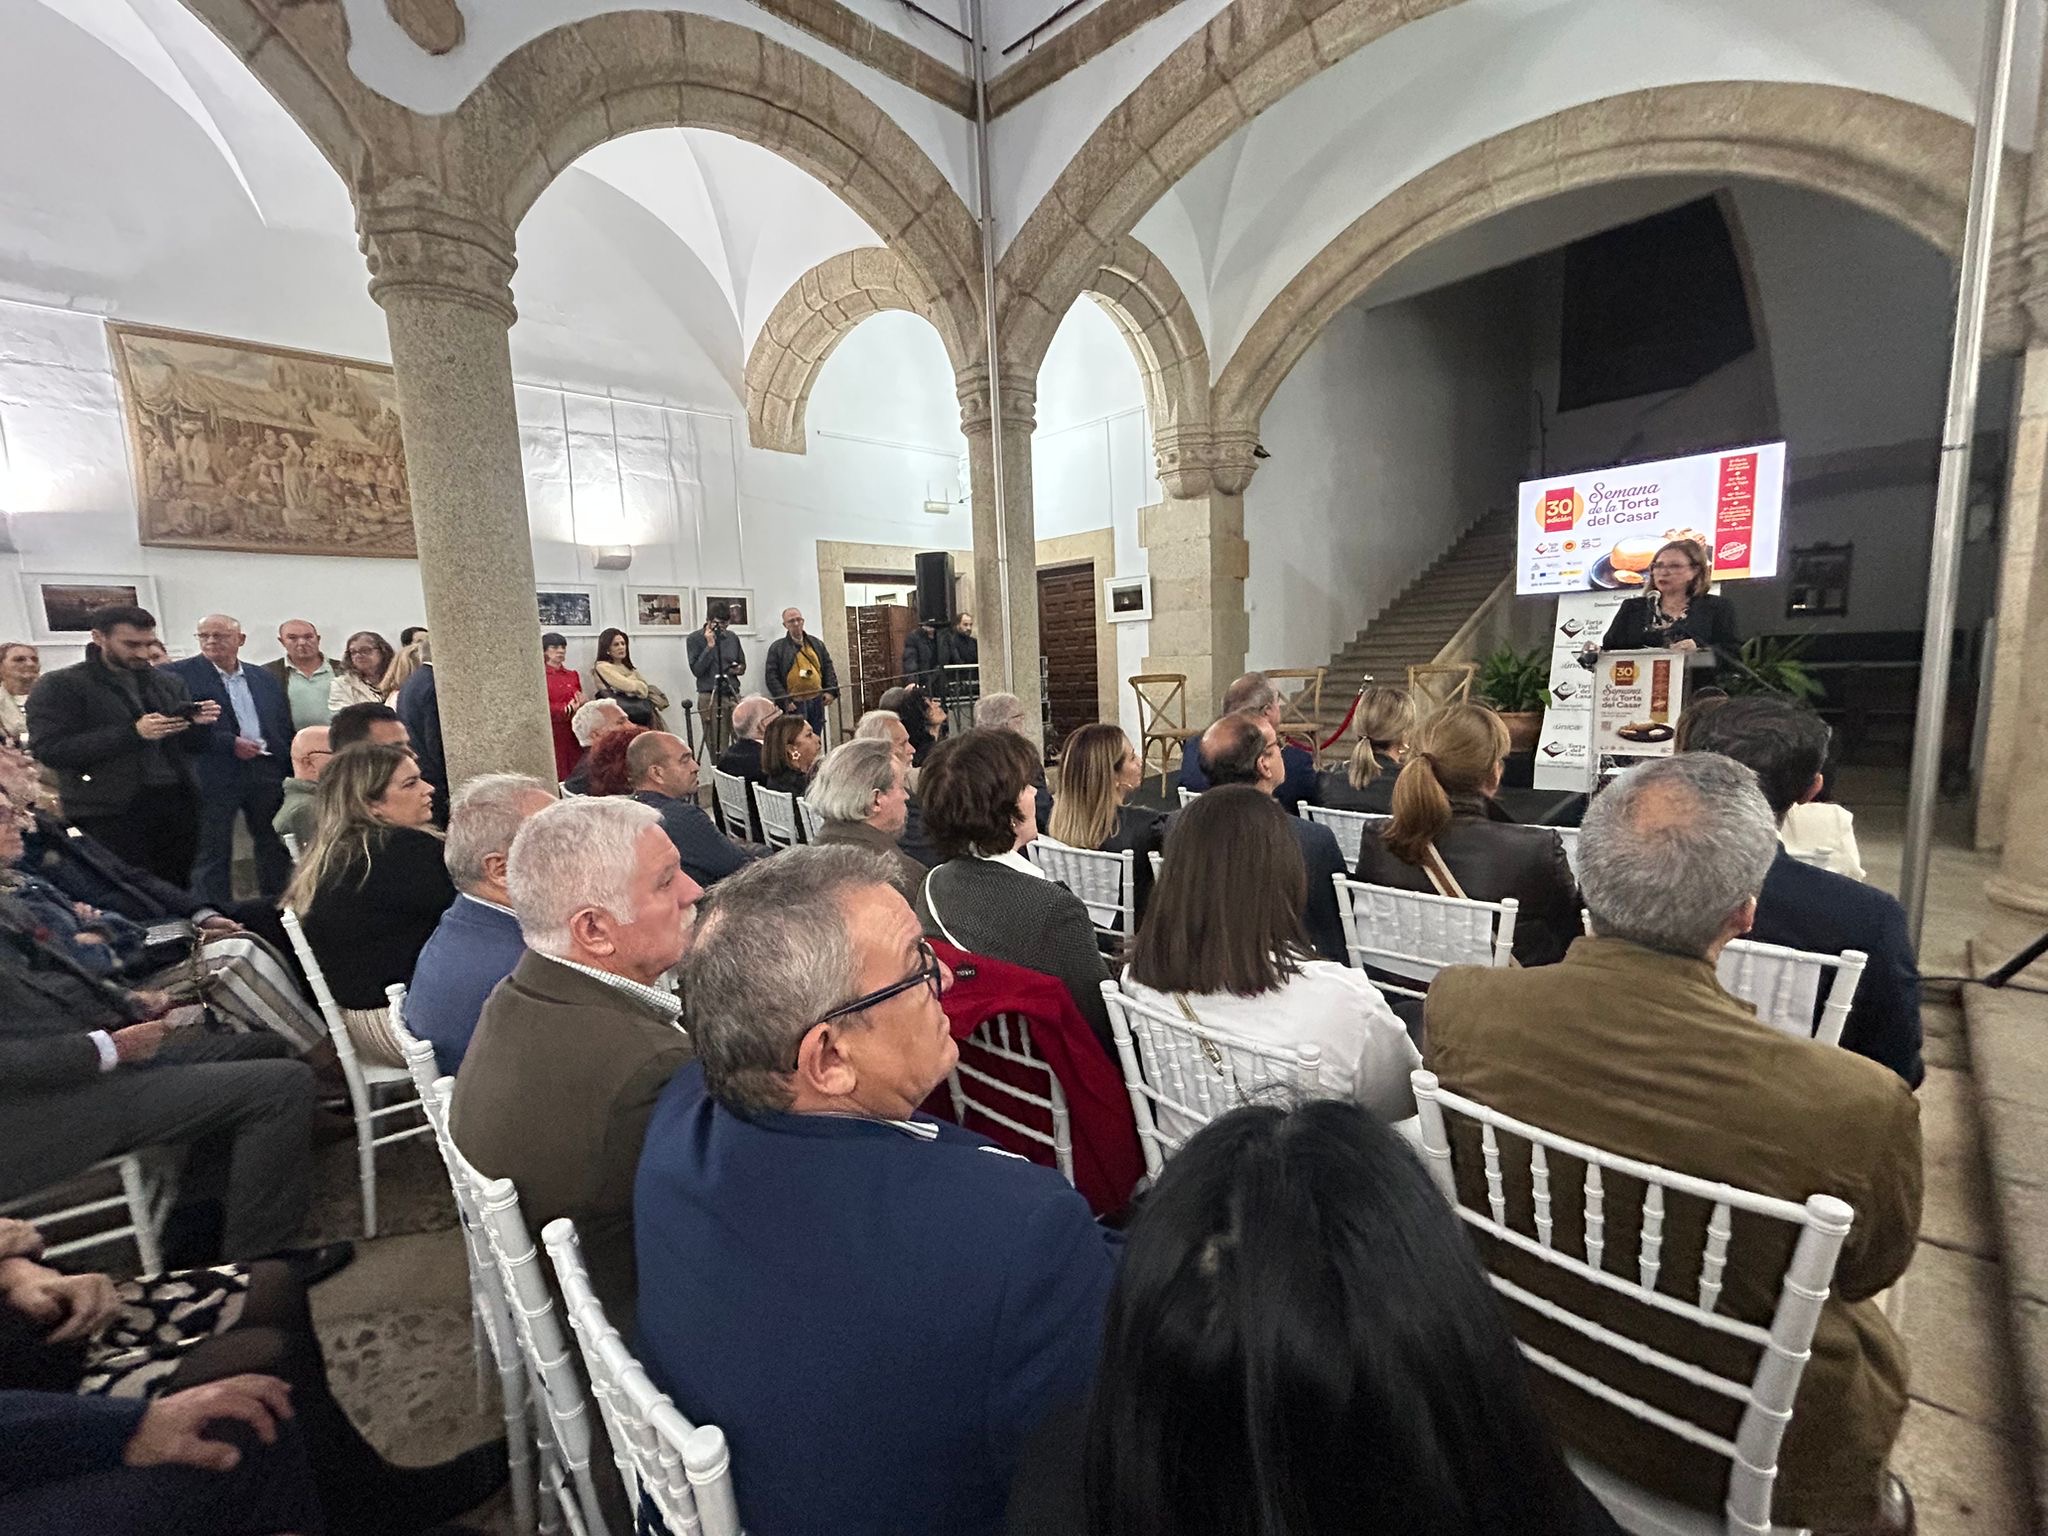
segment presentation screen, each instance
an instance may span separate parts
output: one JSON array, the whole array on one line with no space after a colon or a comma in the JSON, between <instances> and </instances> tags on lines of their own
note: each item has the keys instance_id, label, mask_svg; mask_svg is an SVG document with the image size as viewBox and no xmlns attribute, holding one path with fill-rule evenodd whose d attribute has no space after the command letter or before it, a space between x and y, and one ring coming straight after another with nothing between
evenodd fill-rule
<instances>
[{"instance_id":1,"label":"presentation screen","mask_svg":"<svg viewBox=\"0 0 2048 1536\"><path fill-rule=\"evenodd\" d=\"M1520 485L1516 592L1524 595L1589 590L1647 591L1650 567L1658 547L1674 539L1692 538L1710 551L1714 582L1773 576L1777 570L1784 483L1784 442L1776 442L1666 460L1552 476Z\"/></svg>"}]
</instances>

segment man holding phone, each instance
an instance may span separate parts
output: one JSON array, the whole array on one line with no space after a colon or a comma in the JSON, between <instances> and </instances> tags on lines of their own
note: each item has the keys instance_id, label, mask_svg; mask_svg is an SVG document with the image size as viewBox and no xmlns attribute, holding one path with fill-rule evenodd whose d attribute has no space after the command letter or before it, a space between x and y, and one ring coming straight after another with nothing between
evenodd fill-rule
<instances>
[{"instance_id":1,"label":"man holding phone","mask_svg":"<svg viewBox=\"0 0 2048 1536\"><path fill-rule=\"evenodd\" d=\"M199 795L193 767L178 738L197 726L210 726L221 717L218 704L193 700L182 679L150 665L151 650L158 645L156 617L140 607L124 605L101 609L90 618L91 640L82 663L43 674L29 696L27 711L38 760L55 772L68 819L122 857L181 888L190 880L198 845Z\"/></svg>"}]
</instances>

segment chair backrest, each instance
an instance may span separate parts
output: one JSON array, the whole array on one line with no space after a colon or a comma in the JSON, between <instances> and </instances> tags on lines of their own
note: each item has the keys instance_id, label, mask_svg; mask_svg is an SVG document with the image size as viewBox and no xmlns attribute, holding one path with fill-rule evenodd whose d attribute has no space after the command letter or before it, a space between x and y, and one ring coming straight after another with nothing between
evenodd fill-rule
<instances>
[{"instance_id":1,"label":"chair backrest","mask_svg":"<svg viewBox=\"0 0 2048 1536\"><path fill-rule=\"evenodd\" d=\"M740 775L723 771L714 767L710 770L719 821L727 835L742 843L752 840L752 826L746 780Z\"/></svg>"},{"instance_id":2,"label":"chair backrest","mask_svg":"<svg viewBox=\"0 0 2048 1536\"><path fill-rule=\"evenodd\" d=\"M1717 975L1724 989L1755 1006L1761 1021L1780 1031L1828 1045L1838 1044L1869 956L1861 950L1846 950L1837 955L1805 951L1758 941L1730 940L1717 961ZM1822 976L1829 976L1824 1000L1820 991Z\"/></svg>"},{"instance_id":3,"label":"chair backrest","mask_svg":"<svg viewBox=\"0 0 2048 1536\"><path fill-rule=\"evenodd\" d=\"M1184 786L1177 786L1177 794L1180 806L1184 808L1190 805L1200 792Z\"/></svg>"},{"instance_id":4,"label":"chair backrest","mask_svg":"<svg viewBox=\"0 0 2048 1536\"><path fill-rule=\"evenodd\" d=\"M824 817L806 797L797 799L797 809L800 816L803 835L803 840L807 843L816 843L824 825Z\"/></svg>"},{"instance_id":5,"label":"chair backrest","mask_svg":"<svg viewBox=\"0 0 2048 1536\"><path fill-rule=\"evenodd\" d=\"M1408 669L1408 688L1418 704L1418 719L1425 719L1438 708L1468 699L1478 668L1475 662L1411 664Z\"/></svg>"},{"instance_id":6,"label":"chair backrest","mask_svg":"<svg viewBox=\"0 0 2048 1536\"><path fill-rule=\"evenodd\" d=\"M1493 903L1413 892L1353 881L1340 874L1332 876L1346 939L1347 957L1352 965L1425 983L1442 967L1462 964L1503 967L1510 963L1519 902L1512 897ZM1423 996L1421 989L1386 983L1382 989L1410 996Z\"/></svg>"},{"instance_id":7,"label":"chair backrest","mask_svg":"<svg viewBox=\"0 0 2048 1536\"><path fill-rule=\"evenodd\" d=\"M1064 886L1083 901L1098 932L1128 938L1135 933L1134 854L1130 849L1115 853L1075 848L1041 836L1027 845L1026 854L1054 881Z\"/></svg>"},{"instance_id":8,"label":"chair backrest","mask_svg":"<svg viewBox=\"0 0 2048 1536\"><path fill-rule=\"evenodd\" d=\"M1320 763L1323 732L1320 723L1322 695L1327 666L1316 666L1305 668L1265 669L1266 679L1277 686L1298 682L1303 685L1291 694L1282 693L1282 716L1275 729L1283 743L1292 738L1307 738L1312 759Z\"/></svg>"},{"instance_id":9,"label":"chair backrest","mask_svg":"<svg viewBox=\"0 0 2048 1536\"><path fill-rule=\"evenodd\" d=\"M1553 829L1561 845L1569 867L1575 880L1579 873L1579 847L1580 829L1576 827L1557 827Z\"/></svg>"},{"instance_id":10,"label":"chair backrest","mask_svg":"<svg viewBox=\"0 0 2048 1536\"><path fill-rule=\"evenodd\" d=\"M1071 1117L1065 1093L1047 1061L1033 1048L1029 1020L1018 1014L998 1014L982 1022L967 1036L958 1041L959 1057L948 1079L956 1123L1002 1142L1004 1131L1030 1145L1016 1149L1029 1156L1032 1147L1049 1148L1054 1165L1071 1184L1075 1178ZM1026 1123L1020 1115L1048 1121L1050 1129ZM970 1112L999 1128L969 1124Z\"/></svg>"},{"instance_id":11,"label":"chair backrest","mask_svg":"<svg viewBox=\"0 0 2048 1536\"><path fill-rule=\"evenodd\" d=\"M443 1077L434 1084L438 1106L437 1135L457 1189L466 1190L480 1229L486 1254L511 1321L514 1342L524 1364L532 1399L542 1407L550 1435L543 1437L543 1454L553 1454L574 1491L564 1490L557 1497L575 1500L587 1532L607 1532L591 1478L592 1432L589 1404L569 1356L568 1343L511 1180L486 1178L467 1159L445 1131L455 1080Z\"/></svg>"},{"instance_id":12,"label":"chair backrest","mask_svg":"<svg viewBox=\"0 0 2048 1536\"><path fill-rule=\"evenodd\" d=\"M1552 1299L1496 1274L1491 1282L1506 1299L1598 1345L1575 1365L1523 1343L1523 1353L1538 1367L1658 1428L1730 1460L1725 1512L1727 1532L1768 1533L1777 1456L1841 1248L1855 1217L1848 1203L1819 1193L1797 1204L1615 1155L1517 1120L1442 1088L1435 1074L1419 1068L1412 1075L1427 1169L1461 1219L1514 1251L1573 1278ZM1748 1216L1743 1242L1779 1236L1771 1227L1790 1228L1794 1240L1768 1326L1731 1317L1719 1309L1737 1212ZM1673 1414L1603 1376L1618 1365L1631 1386L1645 1380L1645 1368L1740 1404L1741 1415L1732 1440ZM1745 1375L1694 1363L1728 1351L1669 1353L1621 1330L1645 1309L1688 1325L1697 1342L1735 1339L1757 1351L1755 1367ZM1608 1254L1609 1182L1615 1178L1640 1183L1638 1246L1634 1255ZM1668 1205L1705 1208L1704 1236L1697 1266L1663 1250ZM1599 1322L1563 1304L1605 1291L1633 1304ZM1583 1241L1574 1253L1558 1231L1557 1206L1583 1209ZM1477 1133L1453 1140L1447 1118L1455 1116ZM1700 1227L1686 1210L1673 1225L1684 1232ZM1530 1197L1520 1198L1521 1158L1526 1158ZM1460 1197L1460 1165L1474 1204ZM1505 1163L1516 1158L1512 1191Z\"/></svg>"},{"instance_id":13,"label":"chair backrest","mask_svg":"<svg viewBox=\"0 0 2048 1536\"><path fill-rule=\"evenodd\" d=\"M1186 730L1186 673L1134 674L1128 679L1134 689L1138 704L1141 739L1156 728L1180 731Z\"/></svg>"},{"instance_id":14,"label":"chair backrest","mask_svg":"<svg viewBox=\"0 0 2048 1536\"><path fill-rule=\"evenodd\" d=\"M1158 878L1163 869L1163 851L1153 850L1148 852L1148 859L1154 879Z\"/></svg>"},{"instance_id":15,"label":"chair backrest","mask_svg":"<svg viewBox=\"0 0 2048 1536\"><path fill-rule=\"evenodd\" d=\"M795 797L792 793L775 791L758 782L752 787L763 841L770 848L785 848L795 846L799 840Z\"/></svg>"},{"instance_id":16,"label":"chair backrest","mask_svg":"<svg viewBox=\"0 0 2048 1536\"><path fill-rule=\"evenodd\" d=\"M412 1039L406 1048L407 1066L430 1124L434 1122L439 1107L433 1087L440 1077L433 1046L427 1041ZM436 1131L437 1143L442 1133L437 1126Z\"/></svg>"},{"instance_id":17,"label":"chair backrest","mask_svg":"<svg viewBox=\"0 0 2048 1536\"><path fill-rule=\"evenodd\" d=\"M300 860L302 851L299 840L295 834L288 832L280 833L281 841L294 865Z\"/></svg>"},{"instance_id":18,"label":"chair backrest","mask_svg":"<svg viewBox=\"0 0 2048 1536\"><path fill-rule=\"evenodd\" d=\"M1347 867L1357 868L1364 835L1391 821L1391 816L1351 811L1330 807L1304 804L1300 809L1309 819L1329 828L1334 835Z\"/></svg>"},{"instance_id":19,"label":"chair backrest","mask_svg":"<svg viewBox=\"0 0 2048 1536\"><path fill-rule=\"evenodd\" d=\"M1114 981L1100 983L1125 1084L1130 1097L1148 1174L1156 1175L1173 1152L1212 1119L1247 1102L1282 1094L1302 1099L1323 1096L1321 1049L1317 1044L1277 1045L1210 1028L1179 1013L1124 994Z\"/></svg>"}]
</instances>

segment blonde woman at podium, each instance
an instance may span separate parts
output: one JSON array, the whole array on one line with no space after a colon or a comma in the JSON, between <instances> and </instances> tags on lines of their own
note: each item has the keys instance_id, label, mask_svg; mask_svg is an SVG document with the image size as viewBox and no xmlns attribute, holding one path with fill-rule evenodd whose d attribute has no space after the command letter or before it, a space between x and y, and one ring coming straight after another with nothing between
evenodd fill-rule
<instances>
[{"instance_id":1,"label":"blonde woman at podium","mask_svg":"<svg viewBox=\"0 0 2048 1536\"><path fill-rule=\"evenodd\" d=\"M1697 540L1679 539L1665 543L1654 556L1647 570L1649 590L1622 603L1601 643L1601 650L1667 649L1707 654L1720 661L1736 661L1741 644L1730 600L1707 591L1712 574L1706 550Z\"/></svg>"}]
</instances>

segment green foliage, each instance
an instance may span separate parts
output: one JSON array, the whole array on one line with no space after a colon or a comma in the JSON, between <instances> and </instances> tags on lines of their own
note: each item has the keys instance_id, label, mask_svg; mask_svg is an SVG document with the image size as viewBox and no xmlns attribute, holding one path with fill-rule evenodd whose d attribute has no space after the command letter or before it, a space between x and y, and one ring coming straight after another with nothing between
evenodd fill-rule
<instances>
[{"instance_id":1,"label":"green foliage","mask_svg":"<svg viewBox=\"0 0 2048 1536\"><path fill-rule=\"evenodd\" d=\"M1728 669L1723 676L1723 684L1732 695L1778 692L1806 702L1812 702L1824 696L1826 689L1802 660L1810 646L1811 636L1802 635L1781 639L1759 636L1745 641L1740 650L1742 669Z\"/></svg>"},{"instance_id":2,"label":"green foliage","mask_svg":"<svg viewBox=\"0 0 2048 1536\"><path fill-rule=\"evenodd\" d=\"M1549 706L1548 675L1548 653L1540 646L1521 654L1509 646L1503 646L1483 660L1477 678L1477 692L1480 699L1502 713L1517 713L1538 711Z\"/></svg>"}]
</instances>

